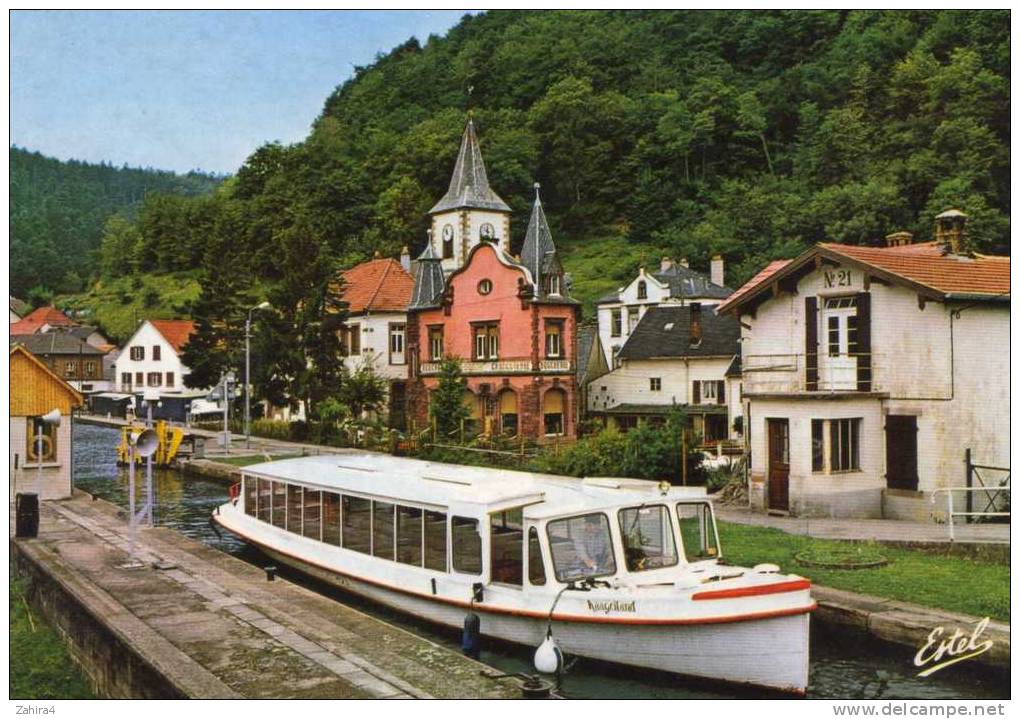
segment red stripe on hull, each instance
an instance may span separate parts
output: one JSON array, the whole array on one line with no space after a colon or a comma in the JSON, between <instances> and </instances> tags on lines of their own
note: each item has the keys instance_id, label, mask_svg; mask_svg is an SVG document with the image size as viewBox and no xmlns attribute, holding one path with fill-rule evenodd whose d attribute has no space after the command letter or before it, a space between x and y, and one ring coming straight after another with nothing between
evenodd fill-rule
<instances>
[{"instance_id":1,"label":"red stripe on hull","mask_svg":"<svg viewBox=\"0 0 1020 719\"><path fill-rule=\"evenodd\" d=\"M254 539L223 524L213 514L213 521L250 544L265 548L294 560L343 577L369 584L391 591L427 600L470 609L477 612L524 617L545 620L550 616L546 613L466 602L414 591L375 580L346 573L285 551ZM721 624L765 619L811 613L818 605L812 601L808 606L714 617L705 617L686 619L645 619L618 617L554 614L551 618L556 621L586 623L653 626L676 625Z\"/></svg>"},{"instance_id":2,"label":"red stripe on hull","mask_svg":"<svg viewBox=\"0 0 1020 719\"><path fill-rule=\"evenodd\" d=\"M710 600L736 598L783 593L810 589L811 585L810 581L803 579L764 585L720 590L715 590L698 592L692 595L692 600Z\"/></svg>"}]
</instances>

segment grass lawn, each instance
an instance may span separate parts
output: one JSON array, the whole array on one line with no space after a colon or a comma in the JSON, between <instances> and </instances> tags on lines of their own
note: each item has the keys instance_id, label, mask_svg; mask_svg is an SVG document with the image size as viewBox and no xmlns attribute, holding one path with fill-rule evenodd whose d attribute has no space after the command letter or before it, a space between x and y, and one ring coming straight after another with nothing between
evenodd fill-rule
<instances>
[{"instance_id":1,"label":"grass lawn","mask_svg":"<svg viewBox=\"0 0 1020 719\"><path fill-rule=\"evenodd\" d=\"M242 467L268 461L272 461L300 456L299 454L293 453L281 454L270 455L268 460L266 459L266 455L261 454L248 456L228 457L220 457L210 458L217 462L229 464L235 466Z\"/></svg>"},{"instance_id":2,"label":"grass lawn","mask_svg":"<svg viewBox=\"0 0 1020 719\"><path fill-rule=\"evenodd\" d=\"M811 538L786 533L776 529L721 522L718 529L724 557L733 564L747 566L765 562L778 564L783 571L803 575L819 585L887 598L1009 622L1010 570L1008 565L972 560L956 556L941 556L916 550L895 548L873 543L864 544L868 552L878 552L890 561L886 566L871 569L839 570L803 566L796 561L795 555L803 550L823 551L846 550L861 546L855 543Z\"/></svg>"},{"instance_id":3,"label":"grass lawn","mask_svg":"<svg viewBox=\"0 0 1020 719\"><path fill-rule=\"evenodd\" d=\"M14 576L10 576L10 641L9 698L14 699L90 699L95 697L87 680L72 660L66 647L58 634L35 613L28 610L20 580Z\"/></svg>"}]
</instances>

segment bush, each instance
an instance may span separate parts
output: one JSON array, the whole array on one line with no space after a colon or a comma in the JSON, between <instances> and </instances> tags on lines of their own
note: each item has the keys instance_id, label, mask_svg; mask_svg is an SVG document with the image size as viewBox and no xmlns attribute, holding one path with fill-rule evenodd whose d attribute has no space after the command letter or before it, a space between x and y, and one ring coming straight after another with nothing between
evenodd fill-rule
<instances>
[{"instance_id":1,"label":"bush","mask_svg":"<svg viewBox=\"0 0 1020 719\"><path fill-rule=\"evenodd\" d=\"M289 440L291 432L290 423L282 420L264 419L256 419L251 422L251 433L256 436L280 440Z\"/></svg>"},{"instance_id":2,"label":"bush","mask_svg":"<svg viewBox=\"0 0 1020 719\"><path fill-rule=\"evenodd\" d=\"M614 476L666 480L676 484L680 483L680 451L679 428L686 425L682 414L678 414L659 427L643 422L625 434L612 427L602 430L563 449L544 448L531 464L535 471L574 476ZM702 463L704 457L700 452L688 449L686 484L699 485L706 483L707 475Z\"/></svg>"}]
</instances>

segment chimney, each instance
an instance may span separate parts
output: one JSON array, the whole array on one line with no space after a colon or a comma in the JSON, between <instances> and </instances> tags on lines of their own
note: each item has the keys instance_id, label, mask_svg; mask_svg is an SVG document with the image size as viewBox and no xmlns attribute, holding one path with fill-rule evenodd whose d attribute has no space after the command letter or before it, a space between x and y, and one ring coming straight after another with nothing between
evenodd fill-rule
<instances>
[{"instance_id":1,"label":"chimney","mask_svg":"<svg viewBox=\"0 0 1020 719\"><path fill-rule=\"evenodd\" d=\"M683 258L679 261L679 265L685 268L689 268L689 262L687 258Z\"/></svg>"},{"instance_id":2,"label":"chimney","mask_svg":"<svg viewBox=\"0 0 1020 719\"><path fill-rule=\"evenodd\" d=\"M887 235L885 238L885 247L897 247L910 245L913 241L913 234L908 231L900 231Z\"/></svg>"},{"instance_id":3,"label":"chimney","mask_svg":"<svg viewBox=\"0 0 1020 719\"><path fill-rule=\"evenodd\" d=\"M701 303L690 303L690 316L689 345L696 346L700 344L702 336L701 313Z\"/></svg>"},{"instance_id":4,"label":"chimney","mask_svg":"<svg viewBox=\"0 0 1020 719\"><path fill-rule=\"evenodd\" d=\"M724 261L721 255L717 254L712 257L710 267L710 279L713 284L719 286L725 286L724 279Z\"/></svg>"},{"instance_id":5,"label":"chimney","mask_svg":"<svg viewBox=\"0 0 1020 719\"><path fill-rule=\"evenodd\" d=\"M410 272L411 259L408 246L405 245L401 250L400 261L401 265L405 271Z\"/></svg>"},{"instance_id":6,"label":"chimney","mask_svg":"<svg viewBox=\"0 0 1020 719\"><path fill-rule=\"evenodd\" d=\"M662 273L670 269L673 265L673 261L668 257L664 257L661 259L660 270Z\"/></svg>"},{"instance_id":7,"label":"chimney","mask_svg":"<svg viewBox=\"0 0 1020 719\"><path fill-rule=\"evenodd\" d=\"M950 208L935 217L935 239L943 248L945 254L959 255L964 253L966 236L965 229L967 215L958 209Z\"/></svg>"}]
</instances>

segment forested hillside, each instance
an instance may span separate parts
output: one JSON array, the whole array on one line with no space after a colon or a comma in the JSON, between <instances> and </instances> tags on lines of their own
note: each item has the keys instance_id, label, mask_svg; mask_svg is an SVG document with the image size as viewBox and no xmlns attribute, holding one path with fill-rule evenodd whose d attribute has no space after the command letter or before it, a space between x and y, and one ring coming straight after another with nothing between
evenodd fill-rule
<instances>
[{"instance_id":1,"label":"forested hillside","mask_svg":"<svg viewBox=\"0 0 1020 719\"><path fill-rule=\"evenodd\" d=\"M33 290L37 300L53 292L77 292L93 279L99 265L99 250L104 224L116 212L133 221L138 207L149 192L188 196L205 195L220 183L218 178L198 173L179 175L169 172L72 161L64 162L13 146L9 152L10 174L10 272L12 293L24 298Z\"/></svg>"},{"instance_id":2,"label":"forested hillside","mask_svg":"<svg viewBox=\"0 0 1020 719\"><path fill-rule=\"evenodd\" d=\"M200 272L203 291L193 310L206 334L207 357L192 357L196 383L211 380L233 357L248 301L267 296L278 309L266 363L303 381L308 356L327 351L319 322L327 279L339 268L378 251L393 255L405 244L417 253L425 240L426 210L445 192L469 106L474 114L492 186L515 209L514 244L523 238L533 181L540 182L554 237L575 280L575 294L587 302L631 275L639 262L656 263L662 253L689 258L692 266L704 268L713 252L726 257L728 284L738 285L771 258L792 256L817 240L866 243L903 228L929 239L934 215L952 204L968 212L973 245L983 251L1009 251L1009 11L565 12L497 11L466 17L445 36L409 41L356 72L329 97L307 140L289 147L271 143L256 150L217 194L193 200L150 196L135 222L109 225L103 244L105 274Z\"/></svg>"}]
</instances>

